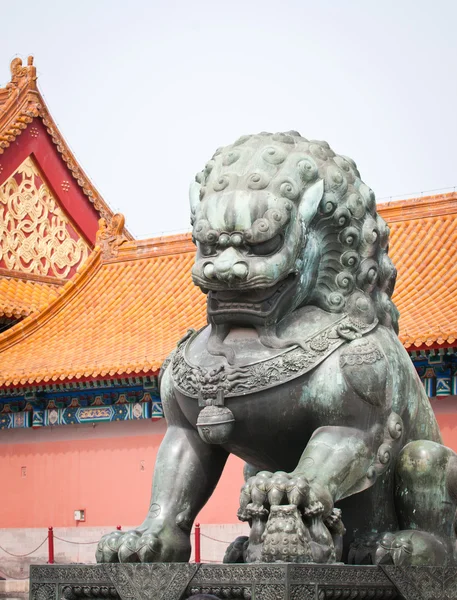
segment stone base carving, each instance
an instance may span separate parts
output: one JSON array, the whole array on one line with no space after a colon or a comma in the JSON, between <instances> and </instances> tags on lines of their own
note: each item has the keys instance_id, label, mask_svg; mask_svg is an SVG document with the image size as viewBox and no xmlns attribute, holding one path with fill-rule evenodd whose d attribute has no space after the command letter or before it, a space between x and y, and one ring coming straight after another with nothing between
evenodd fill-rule
<instances>
[{"instance_id":1,"label":"stone base carving","mask_svg":"<svg viewBox=\"0 0 457 600\"><path fill-rule=\"evenodd\" d=\"M242 565L166 563L146 564L59 565L31 566L30 577L30 600L75 600L79 599L108 600L184 600L206 594L222 599L263 600L321 600L341 598L365 598L409 600L457 600L457 567L392 567L298 564L286 563Z\"/></svg>"}]
</instances>

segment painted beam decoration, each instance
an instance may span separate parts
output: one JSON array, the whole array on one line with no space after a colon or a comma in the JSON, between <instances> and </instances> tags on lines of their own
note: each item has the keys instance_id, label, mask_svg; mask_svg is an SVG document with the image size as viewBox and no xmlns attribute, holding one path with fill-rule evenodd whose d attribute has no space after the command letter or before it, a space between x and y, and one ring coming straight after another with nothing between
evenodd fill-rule
<instances>
[{"instance_id":1,"label":"painted beam decoration","mask_svg":"<svg viewBox=\"0 0 457 600\"><path fill-rule=\"evenodd\" d=\"M127 379L98 382L85 382L80 384L40 386L41 388L9 390L9 396L4 389L0 395L0 430L4 429L66 425L148 419L154 420L163 418L163 410L157 388L156 377L135 377ZM88 387L91 383L93 387Z\"/></svg>"},{"instance_id":2,"label":"painted beam decoration","mask_svg":"<svg viewBox=\"0 0 457 600\"><path fill-rule=\"evenodd\" d=\"M428 397L444 397L457 395L457 359L456 348L448 348L446 349L432 350L412 352L411 355L414 365L427 393Z\"/></svg>"},{"instance_id":3,"label":"painted beam decoration","mask_svg":"<svg viewBox=\"0 0 457 600\"><path fill-rule=\"evenodd\" d=\"M156 376L144 377L133 377L116 380L103 380L44 385L33 388L17 388L0 390L0 430L8 429L40 427L148 419L154 420L163 418L163 409L158 390ZM457 348L411 352L411 357L428 396L440 398L457 395Z\"/></svg>"}]
</instances>

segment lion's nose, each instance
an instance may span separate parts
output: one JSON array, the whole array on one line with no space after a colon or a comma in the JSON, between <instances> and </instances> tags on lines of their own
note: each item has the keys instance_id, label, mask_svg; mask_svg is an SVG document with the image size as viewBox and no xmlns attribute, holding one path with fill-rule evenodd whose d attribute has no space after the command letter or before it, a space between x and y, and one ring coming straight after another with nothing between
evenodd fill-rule
<instances>
[{"instance_id":1,"label":"lion's nose","mask_svg":"<svg viewBox=\"0 0 457 600\"><path fill-rule=\"evenodd\" d=\"M204 277L210 280L218 279L221 281L231 282L235 280L242 280L246 278L248 273L248 267L246 263L240 259L240 255L232 247L223 252L211 263L207 263L203 270Z\"/></svg>"},{"instance_id":2,"label":"lion's nose","mask_svg":"<svg viewBox=\"0 0 457 600\"><path fill-rule=\"evenodd\" d=\"M248 268L246 264L242 262L238 262L226 268L215 268L214 273L217 279L224 281L231 282L235 280L242 280L246 278L248 272Z\"/></svg>"}]
</instances>

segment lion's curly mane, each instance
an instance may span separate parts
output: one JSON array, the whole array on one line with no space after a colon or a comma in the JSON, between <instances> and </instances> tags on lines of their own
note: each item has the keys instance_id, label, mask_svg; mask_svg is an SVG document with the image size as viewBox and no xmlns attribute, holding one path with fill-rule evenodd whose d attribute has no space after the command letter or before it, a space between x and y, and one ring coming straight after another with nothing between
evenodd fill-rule
<instances>
[{"instance_id":1,"label":"lion's curly mane","mask_svg":"<svg viewBox=\"0 0 457 600\"><path fill-rule=\"evenodd\" d=\"M310 302L330 312L346 312L354 318L369 322L377 317L380 323L398 332L398 311L391 299L396 279L396 270L388 255L389 227L377 213L374 192L362 181L355 162L347 157L335 154L326 142L305 139L296 131L275 134L265 133L240 137L233 145L218 149L203 171L195 177L200 187L200 200L208 194L217 193L230 186L242 187L253 190L263 189L298 205L306 190L320 179L324 181L324 193L317 212L307 227L306 236L314 236L320 253L319 269Z\"/></svg>"}]
</instances>

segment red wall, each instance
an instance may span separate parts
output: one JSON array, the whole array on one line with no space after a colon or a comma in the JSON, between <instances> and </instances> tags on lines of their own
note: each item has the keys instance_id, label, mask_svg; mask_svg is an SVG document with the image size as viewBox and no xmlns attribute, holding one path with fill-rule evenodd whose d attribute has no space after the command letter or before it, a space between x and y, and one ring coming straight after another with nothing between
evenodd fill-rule
<instances>
[{"instance_id":1,"label":"red wall","mask_svg":"<svg viewBox=\"0 0 457 600\"><path fill-rule=\"evenodd\" d=\"M457 452L457 412L452 414L448 413L440 413L436 414L437 420L440 427L443 439L443 443ZM457 409L457 398L456 400L456 411Z\"/></svg>"},{"instance_id":2,"label":"red wall","mask_svg":"<svg viewBox=\"0 0 457 600\"><path fill-rule=\"evenodd\" d=\"M39 430L3 431L0 436L0 461L3 486L0 528L53 527L74 527L73 510L86 508L86 521L77 526L129 526L141 524L148 507L153 468L158 448L165 430L165 421L117 423L99 425L94 428L85 426L46 428ZM213 496L198 518L201 523L238 523L236 515L242 478L242 461L231 456L221 480ZM445 444L457 451L457 409L457 397L435 402L435 410Z\"/></svg>"},{"instance_id":3,"label":"red wall","mask_svg":"<svg viewBox=\"0 0 457 600\"><path fill-rule=\"evenodd\" d=\"M84 439L60 439L52 442L52 432L48 429L39 431L39 441L0 444L1 478L3 482L2 507L0 514L0 528L24 527L66 527L75 525L73 513L76 509L86 509L86 521L77 526L139 525L145 517L149 504L153 467L163 433L152 433L155 429L163 429L163 424L144 423L140 430L134 431L123 423L106 425L91 429L92 435ZM203 523L237 523L236 512L238 507L239 491L242 484L242 461L231 456L217 490L198 518ZM97 429L102 427L104 434L117 425L124 425L126 436L96 437ZM21 438L34 437L35 431L23 431ZM2 432L1 438L17 432ZM145 425L149 426L152 432L148 434ZM60 431L61 438L69 432ZM66 426L57 429L65 430Z\"/></svg>"}]
</instances>

